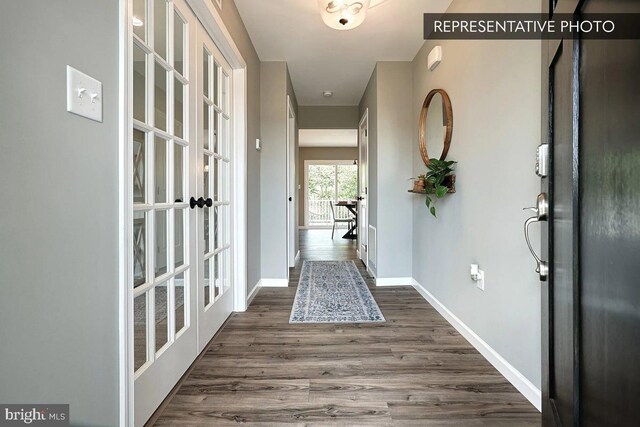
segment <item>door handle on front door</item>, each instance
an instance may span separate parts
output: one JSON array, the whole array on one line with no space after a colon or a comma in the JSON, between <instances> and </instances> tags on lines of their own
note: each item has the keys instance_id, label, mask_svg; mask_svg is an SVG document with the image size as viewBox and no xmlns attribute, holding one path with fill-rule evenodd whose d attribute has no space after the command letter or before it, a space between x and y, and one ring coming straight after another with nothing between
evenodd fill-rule
<instances>
[{"instance_id":1,"label":"door handle on front door","mask_svg":"<svg viewBox=\"0 0 640 427\"><path fill-rule=\"evenodd\" d=\"M531 244L529 234L529 227L532 223L544 221L547 221L549 208L547 197L545 193L539 193L537 200L537 207L524 208L524 210L529 209L535 212L536 216L528 218L525 222L524 227L525 240L530 251L536 261L537 265L536 271L539 275L541 281L547 281L549 270L548 262L542 260L536 253Z\"/></svg>"}]
</instances>

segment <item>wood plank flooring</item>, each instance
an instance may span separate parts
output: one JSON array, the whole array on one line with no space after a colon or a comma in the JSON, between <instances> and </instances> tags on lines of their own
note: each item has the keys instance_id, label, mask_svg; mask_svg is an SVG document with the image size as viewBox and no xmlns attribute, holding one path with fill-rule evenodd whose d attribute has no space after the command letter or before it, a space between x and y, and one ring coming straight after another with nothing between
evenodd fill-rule
<instances>
[{"instance_id":1,"label":"wood plank flooring","mask_svg":"<svg viewBox=\"0 0 640 427\"><path fill-rule=\"evenodd\" d=\"M413 289L408 287L376 288L361 263L356 262L386 318L386 324L288 324L301 266L291 270L290 288L262 288L246 313L233 314L155 422L156 426L222 426L242 423L259 426L297 425L378 426L539 426L541 417L537 410L509 383ZM338 238L331 242L329 230L301 230L301 260L332 260L355 259L355 242Z\"/></svg>"}]
</instances>

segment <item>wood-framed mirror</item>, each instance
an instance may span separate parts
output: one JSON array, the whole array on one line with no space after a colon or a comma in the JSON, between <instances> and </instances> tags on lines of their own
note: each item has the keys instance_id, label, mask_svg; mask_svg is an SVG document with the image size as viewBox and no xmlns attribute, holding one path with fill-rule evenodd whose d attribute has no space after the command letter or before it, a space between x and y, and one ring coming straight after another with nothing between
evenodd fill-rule
<instances>
[{"instance_id":1,"label":"wood-framed mirror","mask_svg":"<svg viewBox=\"0 0 640 427\"><path fill-rule=\"evenodd\" d=\"M445 160L449 150L451 142L453 126L453 116L451 102L447 92L443 89L433 89L428 94L425 99L421 110L419 124L419 143L421 156L425 165L429 165L431 157L437 158L439 152L439 160Z\"/></svg>"}]
</instances>

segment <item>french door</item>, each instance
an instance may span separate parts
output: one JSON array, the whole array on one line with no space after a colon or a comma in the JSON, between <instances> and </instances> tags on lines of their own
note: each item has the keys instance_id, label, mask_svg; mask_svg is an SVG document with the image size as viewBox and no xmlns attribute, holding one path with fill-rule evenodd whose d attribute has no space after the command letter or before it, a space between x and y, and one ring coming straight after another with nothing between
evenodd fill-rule
<instances>
[{"instance_id":1,"label":"french door","mask_svg":"<svg viewBox=\"0 0 640 427\"><path fill-rule=\"evenodd\" d=\"M130 260L133 270L131 280L133 315L134 418L136 427L146 422L232 311L231 248L230 126L231 118L231 69L184 0L132 0L132 60L130 69L132 118L133 125L130 156L133 217Z\"/></svg>"},{"instance_id":2,"label":"french door","mask_svg":"<svg viewBox=\"0 0 640 427\"><path fill-rule=\"evenodd\" d=\"M198 74L198 146L197 150L198 172L197 186L198 191L205 203L199 210L201 214L198 219L198 239L197 262L199 266L198 301L199 350L203 349L233 310L233 296L230 290L232 281L231 258L231 166L230 156L231 150L230 132L231 112L231 68L204 29L199 26L198 33L198 66L200 70Z\"/></svg>"}]
</instances>

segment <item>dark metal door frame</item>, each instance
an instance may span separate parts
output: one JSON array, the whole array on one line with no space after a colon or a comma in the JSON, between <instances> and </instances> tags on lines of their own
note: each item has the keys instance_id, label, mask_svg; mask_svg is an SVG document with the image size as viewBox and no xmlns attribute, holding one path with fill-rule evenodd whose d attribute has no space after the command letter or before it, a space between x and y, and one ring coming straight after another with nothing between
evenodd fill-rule
<instances>
[{"instance_id":1,"label":"dark metal door frame","mask_svg":"<svg viewBox=\"0 0 640 427\"><path fill-rule=\"evenodd\" d=\"M573 303L572 324L573 335L572 386L572 419L564 424L579 425L580 405L579 399L580 335L580 304L579 283L580 261L579 250L580 246L579 197L580 186L579 143L580 45L579 39L566 39L562 40L542 40L542 143L549 143L549 176L542 179L541 191L547 194L550 205L549 220L542 225L542 259L548 260L550 267L548 282L542 282L542 392L543 426L563 426L556 402L556 387L554 375L555 365L554 356L554 300L553 296L554 284L554 173L555 169L553 152L554 142L554 96L559 88L554 88L554 68L560 55L570 55L571 65L571 88L572 148L571 165L562 165L562 167L571 167L572 181L572 229L573 233L572 294ZM578 13L583 2L579 0L542 0L543 14L550 16L559 13Z\"/></svg>"}]
</instances>

